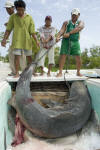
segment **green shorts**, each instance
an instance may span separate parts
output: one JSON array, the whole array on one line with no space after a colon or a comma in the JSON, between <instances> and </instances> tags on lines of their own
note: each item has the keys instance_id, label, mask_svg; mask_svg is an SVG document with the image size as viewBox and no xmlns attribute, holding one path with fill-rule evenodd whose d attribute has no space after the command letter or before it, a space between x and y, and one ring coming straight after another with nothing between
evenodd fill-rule
<instances>
[{"instance_id":1,"label":"green shorts","mask_svg":"<svg viewBox=\"0 0 100 150\"><path fill-rule=\"evenodd\" d=\"M76 55L80 56L81 55L80 46L80 45L79 41L70 41L67 39L65 37L62 41L61 48L60 55L65 55L63 54L68 55L75 55L78 56Z\"/></svg>"}]
</instances>

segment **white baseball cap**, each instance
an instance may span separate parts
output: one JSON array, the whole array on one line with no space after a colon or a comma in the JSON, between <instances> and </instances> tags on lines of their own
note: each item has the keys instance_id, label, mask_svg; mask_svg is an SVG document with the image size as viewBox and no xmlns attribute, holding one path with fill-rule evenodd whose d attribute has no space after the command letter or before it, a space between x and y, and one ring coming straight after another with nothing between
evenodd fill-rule
<instances>
[{"instance_id":1,"label":"white baseball cap","mask_svg":"<svg viewBox=\"0 0 100 150\"><path fill-rule=\"evenodd\" d=\"M14 7L14 2L13 2L9 0L10 1L6 1L5 6L5 8L9 8Z\"/></svg>"},{"instance_id":2,"label":"white baseball cap","mask_svg":"<svg viewBox=\"0 0 100 150\"><path fill-rule=\"evenodd\" d=\"M78 8L74 8L71 13L73 16L73 14L78 15L80 14L80 10Z\"/></svg>"}]
</instances>

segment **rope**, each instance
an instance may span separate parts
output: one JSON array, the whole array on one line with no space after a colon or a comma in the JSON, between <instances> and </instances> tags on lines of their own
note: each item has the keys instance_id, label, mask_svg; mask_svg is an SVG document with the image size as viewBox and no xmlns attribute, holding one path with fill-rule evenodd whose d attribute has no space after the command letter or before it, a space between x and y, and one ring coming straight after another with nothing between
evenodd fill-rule
<instances>
[{"instance_id":1,"label":"rope","mask_svg":"<svg viewBox=\"0 0 100 150\"><path fill-rule=\"evenodd\" d=\"M50 49L49 47L49 50L46 50L46 51L39 59L38 56L40 52L39 50L39 52L36 56L35 62L32 62L32 64L36 64L37 65L40 60L52 49L52 47L56 45L56 40ZM58 39L61 40L63 38ZM38 58L38 59L37 60L37 58Z\"/></svg>"},{"instance_id":2,"label":"rope","mask_svg":"<svg viewBox=\"0 0 100 150\"><path fill-rule=\"evenodd\" d=\"M68 73L68 69L70 62L70 56L71 46L71 42L69 37L69 41L68 54L68 59L66 67L66 73Z\"/></svg>"},{"instance_id":3,"label":"rope","mask_svg":"<svg viewBox=\"0 0 100 150\"><path fill-rule=\"evenodd\" d=\"M68 52L68 58L66 62L66 70L64 74L64 79L69 90L69 94L70 93L70 89L71 89L70 85L68 81L66 81L66 76L65 78L66 74L67 72L68 74L68 69L70 61L70 56L71 44L70 37L69 39Z\"/></svg>"}]
</instances>

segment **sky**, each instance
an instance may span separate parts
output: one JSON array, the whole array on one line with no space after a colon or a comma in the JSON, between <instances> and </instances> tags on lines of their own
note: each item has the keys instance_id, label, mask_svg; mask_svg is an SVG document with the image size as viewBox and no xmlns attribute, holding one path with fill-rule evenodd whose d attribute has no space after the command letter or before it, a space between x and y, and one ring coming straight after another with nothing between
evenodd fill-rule
<instances>
[{"instance_id":1,"label":"sky","mask_svg":"<svg viewBox=\"0 0 100 150\"><path fill-rule=\"evenodd\" d=\"M71 12L73 8L79 8L81 14L79 20L80 20L84 21L85 25L85 27L81 34L80 39L81 49L83 52L85 48L89 48L95 45L100 46L100 0L25 0L27 7L26 9L27 13L31 15L32 16L35 23L35 27L36 29L44 25L44 20L46 15L51 15L53 19L52 26L53 26L57 29L60 30L61 27L64 21L69 20L70 20L71 16ZM0 0L0 32L5 31L4 23L7 22L7 21L9 17L4 7L6 0ZM6 48L2 48L0 45L0 52L3 56L7 54L8 45ZM9 0L12 1L14 0Z\"/></svg>"}]
</instances>

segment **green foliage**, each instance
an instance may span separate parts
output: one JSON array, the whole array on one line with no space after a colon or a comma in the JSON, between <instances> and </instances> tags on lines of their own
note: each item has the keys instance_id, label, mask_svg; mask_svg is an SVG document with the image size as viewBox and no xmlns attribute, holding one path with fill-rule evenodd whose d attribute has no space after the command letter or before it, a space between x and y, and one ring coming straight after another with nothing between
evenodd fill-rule
<instances>
[{"instance_id":1,"label":"green foliage","mask_svg":"<svg viewBox=\"0 0 100 150\"><path fill-rule=\"evenodd\" d=\"M4 34L4 32L1 32L0 35L0 43L2 41Z\"/></svg>"},{"instance_id":2,"label":"green foliage","mask_svg":"<svg viewBox=\"0 0 100 150\"><path fill-rule=\"evenodd\" d=\"M100 46L93 46L93 47L89 49L85 49L81 54L82 64L82 69L89 69L100 68ZM64 68L65 70L67 65L68 65L68 69L76 69L76 64L75 57L71 56L69 56L69 61L67 56L66 61L66 62L64 66ZM56 64L53 70L58 70L59 66L58 68L59 64L58 66L59 62L59 52L60 48L58 47L56 47L55 50L55 62Z\"/></svg>"}]
</instances>

